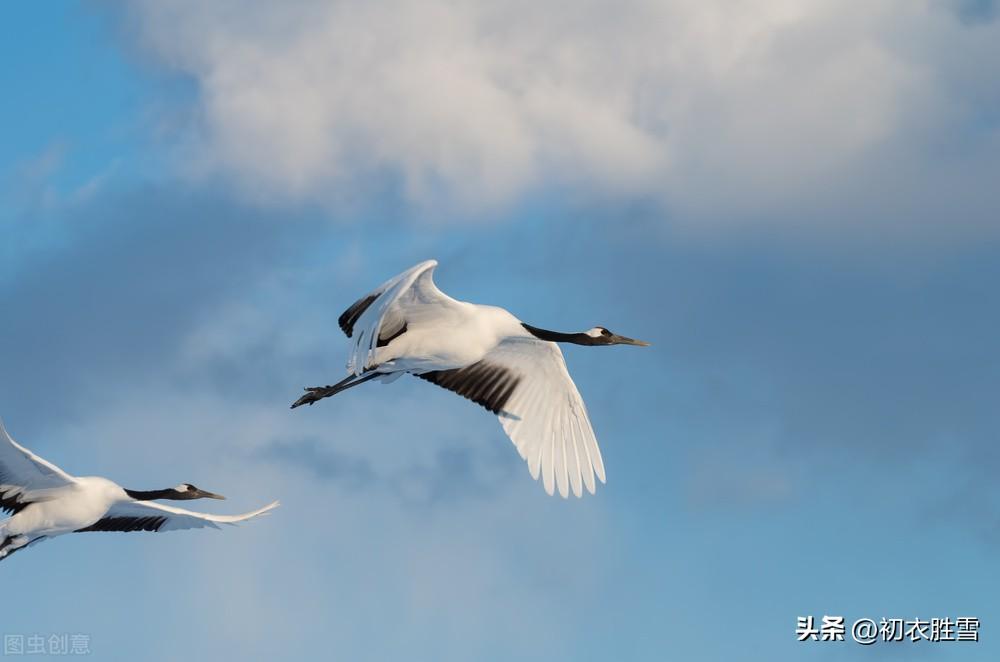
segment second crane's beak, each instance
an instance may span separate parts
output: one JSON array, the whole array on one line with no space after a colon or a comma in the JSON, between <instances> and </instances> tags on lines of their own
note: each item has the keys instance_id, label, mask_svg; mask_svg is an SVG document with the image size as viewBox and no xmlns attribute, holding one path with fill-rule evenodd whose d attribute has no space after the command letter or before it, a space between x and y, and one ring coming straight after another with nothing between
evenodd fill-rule
<instances>
[{"instance_id":1,"label":"second crane's beak","mask_svg":"<svg viewBox=\"0 0 1000 662\"><path fill-rule=\"evenodd\" d=\"M206 498L222 500L227 499L224 496L217 494L198 489L194 494L194 498Z\"/></svg>"},{"instance_id":2,"label":"second crane's beak","mask_svg":"<svg viewBox=\"0 0 1000 662\"><path fill-rule=\"evenodd\" d=\"M638 346L650 346L650 343L644 341L638 340L623 336L613 334L611 338L613 344L624 344Z\"/></svg>"}]
</instances>

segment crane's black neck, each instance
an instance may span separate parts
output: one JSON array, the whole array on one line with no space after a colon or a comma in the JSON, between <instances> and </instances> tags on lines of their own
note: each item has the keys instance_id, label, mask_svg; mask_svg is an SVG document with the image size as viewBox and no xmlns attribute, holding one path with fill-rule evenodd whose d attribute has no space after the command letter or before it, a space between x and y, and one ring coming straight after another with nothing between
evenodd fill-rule
<instances>
[{"instance_id":1,"label":"crane's black neck","mask_svg":"<svg viewBox=\"0 0 1000 662\"><path fill-rule=\"evenodd\" d=\"M133 499L141 501L167 499L178 500L180 493L174 488L148 491L141 491L125 489L126 494Z\"/></svg>"},{"instance_id":2,"label":"crane's black neck","mask_svg":"<svg viewBox=\"0 0 1000 662\"><path fill-rule=\"evenodd\" d=\"M599 344L596 339L587 334L582 332L574 333L565 333L547 330L532 326L522 322L522 326L533 335L542 340L553 342L564 342L582 345L594 345Z\"/></svg>"}]
</instances>

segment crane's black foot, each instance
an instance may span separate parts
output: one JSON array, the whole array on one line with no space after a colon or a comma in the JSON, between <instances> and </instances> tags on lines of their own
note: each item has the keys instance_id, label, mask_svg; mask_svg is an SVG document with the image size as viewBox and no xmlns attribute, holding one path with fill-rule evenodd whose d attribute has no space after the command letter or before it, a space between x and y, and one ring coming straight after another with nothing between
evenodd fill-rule
<instances>
[{"instance_id":1,"label":"crane's black foot","mask_svg":"<svg viewBox=\"0 0 1000 662\"><path fill-rule=\"evenodd\" d=\"M320 400L332 394L333 388L329 386L324 387L305 387L306 393L297 400L291 406L292 409L306 404L311 405Z\"/></svg>"},{"instance_id":2,"label":"crane's black foot","mask_svg":"<svg viewBox=\"0 0 1000 662\"><path fill-rule=\"evenodd\" d=\"M353 374L349 375L336 384L319 387L305 387L306 393L290 406L293 409L300 406L306 404L310 405L324 398L329 397L379 376L381 374L372 370L360 377Z\"/></svg>"}]
</instances>

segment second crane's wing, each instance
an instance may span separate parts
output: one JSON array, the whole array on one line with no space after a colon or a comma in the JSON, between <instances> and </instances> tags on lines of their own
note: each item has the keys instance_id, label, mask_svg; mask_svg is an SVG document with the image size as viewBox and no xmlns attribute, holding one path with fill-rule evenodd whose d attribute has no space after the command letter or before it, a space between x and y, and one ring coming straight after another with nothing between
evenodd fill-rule
<instances>
[{"instance_id":1,"label":"second crane's wing","mask_svg":"<svg viewBox=\"0 0 1000 662\"><path fill-rule=\"evenodd\" d=\"M504 340L476 364L459 369L424 373L417 376L457 393L483 406L497 415L503 427L536 480L541 476L546 493L553 494L556 486L563 497L567 497L571 488L576 496L581 497L584 485L592 495L595 491L595 475L603 483L606 479L602 457L583 400L569 374L561 351L557 344L532 338L512 337Z\"/></svg>"},{"instance_id":2,"label":"second crane's wing","mask_svg":"<svg viewBox=\"0 0 1000 662\"><path fill-rule=\"evenodd\" d=\"M0 420L0 511L17 512L33 501L45 498L45 491L74 483L75 479L55 465L36 455L13 440Z\"/></svg>"},{"instance_id":3,"label":"second crane's wing","mask_svg":"<svg viewBox=\"0 0 1000 662\"><path fill-rule=\"evenodd\" d=\"M459 303L436 288L433 279L433 271L437 264L436 260L428 260L417 265L391 279L355 303L340 316L339 323L346 335L354 340L348 363L348 372L359 376L374 366L373 359L375 349L400 333L405 332L408 319L420 306L426 305L450 307Z\"/></svg>"},{"instance_id":4,"label":"second crane's wing","mask_svg":"<svg viewBox=\"0 0 1000 662\"><path fill-rule=\"evenodd\" d=\"M79 530L76 532L116 532L151 531L155 532L197 528L219 528L218 524L234 525L267 513L280 505L277 501L253 511L237 515L217 515L186 510L149 501L128 501L114 504L103 518L91 526Z\"/></svg>"}]
</instances>

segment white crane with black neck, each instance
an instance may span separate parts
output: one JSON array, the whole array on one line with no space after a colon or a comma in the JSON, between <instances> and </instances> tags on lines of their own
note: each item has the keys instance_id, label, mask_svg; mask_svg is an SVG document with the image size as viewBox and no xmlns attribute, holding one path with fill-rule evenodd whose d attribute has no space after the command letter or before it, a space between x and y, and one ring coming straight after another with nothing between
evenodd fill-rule
<instances>
[{"instance_id":1,"label":"white crane with black neck","mask_svg":"<svg viewBox=\"0 0 1000 662\"><path fill-rule=\"evenodd\" d=\"M0 421L0 510L12 514L0 523L0 560L21 549L46 539L73 532L100 532L165 531L207 527L218 528L217 524L235 524L264 514L278 506L277 501L252 512L232 516L201 513L155 503L154 500L190 500L204 498L225 499L220 495L205 491L187 483L168 489L144 491L126 489L103 477L74 477L15 442Z\"/></svg>"},{"instance_id":2,"label":"white crane with black neck","mask_svg":"<svg viewBox=\"0 0 1000 662\"><path fill-rule=\"evenodd\" d=\"M336 384L310 388L291 408L315 402L376 378L388 383L406 372L455 392L495 413L536 481L541 475L545 489L551 496L557 487L563 497L595 491L595 478L606 481L602 457L583 401L569 374L558 342L590 346L625 345L648 346L645 342L618 335L601 326L579 333L560 333L528 325L503 308L458 301L439 291L432 278L437 261L427 260L394 277L347 309L339 318L339 325L353 343L347 366L348 376Z\"/></svg>"}]
</instances>

